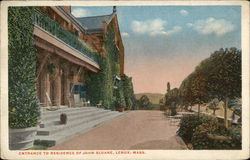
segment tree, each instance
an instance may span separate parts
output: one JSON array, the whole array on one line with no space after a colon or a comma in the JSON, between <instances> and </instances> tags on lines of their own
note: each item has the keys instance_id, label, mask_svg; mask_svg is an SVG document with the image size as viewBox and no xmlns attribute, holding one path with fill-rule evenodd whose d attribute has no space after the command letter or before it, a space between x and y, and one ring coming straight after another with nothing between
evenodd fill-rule
<instances>
[{"instance_id":1,"label":"tree","mask_svg":"<svg viewBox=\"0 0 250 160\"><path fill-rule=\"evenodd\" d=\"M219 101L223 100L224 104L224 113L225 127L228 127L227 115L227 111L229 99L233 99L239 97L241 97L241 51L235 48L230 48L232 49L220 49L219 51L215 51L211 56L211 60L210 67L211 69L209 73L209 84L208 86L210 94L214 98L218 97Z\"/></svg>"},{"instance_id":2,"label":"tree","mask_svg":"<svg viewBox=\"0 0 250 160\"><path fill-rule=\"evenodd\" d=\"M179 89L177 88L175 88L171 90L165 95L165 104L168 109L170 109L171 113L172 116L176 115L176 109L178 104L180 104Z\"/></svg>"},{"instance_id":3,"label":"tree","mask_svg":"<svg viewBox=\"0 0 250 160\"><path fill-rule=\"evenodd\" d=\"M216 98L220 101L224 101L224 112L225 126L228 127L227 116L227 111L229 99L233 99L241 96L241 51L235 48L229 49L220 49L219 51L215 51L210 57L204 60L197 66L195 70L188 78L189 85L185 86L181 88L181 93L186 96L184 91L188 89L192 96L188 101L194 103L200 104ZM189 86L191 82L191 87ZM190 91L191 88L191 92Z\"/></svg>"},{"instance_id":4,"label":"tree","mask_svg":"<svg viewBox=\"0 0 250 160\"><path fill-rule=\"evenodd\" d=\"M140 109L149 109L149 108L151 104L150 100L149 99L146 95L142 95L142 97L138 100L138 104Z\"/></svg>"},{"instance_id":5,"label":"tree","mask_svg":"<svg viewBox=\"0 0 250 160\"><path fill-rule=\"evenodd\" d=\"M133 89L132 78L127 76L128 75L124 75L121 77L122 81L123 89L124 93L124 97L126 102L126 106L133 106L134 109L135 107L135 97Z\"/></svg>"},{"instance_id":6,"label":"tree","mask_svg":"<svg viewBox=\"0 0 250 160\"><path fill-rule=\"evenodd\" d=\"M179 88L180 104L183 105L186 110L188 109L188 106L191 106L191 109L195 101L194 102L194 98L191 88L194 75L194 73L191 73L188 77L183 80Z\"/></svg>"},{"instance_id":7,"label":"tree","mask_svg":"<svg viewBox=\"0 0 250 160\"><path fill-rule=\"evenodd\" d=\"M216 98L220 101L224 101L224 114L225 126L228 127L227 115L227 111L229 99L233 99L241 97L241 51L235 48L226 49L220 49L219 51L215 51L210 57L204 60L196 67L194 72L189 75L182 83L180 87L180 95L182 103L186 105L189 104L200 104Z\"/></svg>"},{"instance_id":8,"label":"tree","mask_svg":"<svg viewBox=\"0 0 250 160\"><path fill-rule=\"evenodd\" d=\"M208 97L207 92L208 94L207 83L207 76L206 78L207 72L203 70L197 70L195 76L194 74L194 78L192 80L191 90L193 98L193 103L198 104L198 117L200 114L200 105L205 102L208 101Z\"/></svg>"},{"instance_id":9,"label":"tree","mask_svg":"<svg viewBox=\"0 0 250 160\"><path fill-rule=\"evenodd\" d=\"M167 94L170 90L170 83L168 81L167 86Z\"/></svg>"},{"instance_id":10,"label":"tree","mask_svg":"<svg viewBox=\"0 0 250 160\"><path fill-rule=\"evenodd\" d=\"M211 102L210 101L208 105L209 109L213 110L213 115L215 115L216 110L218 110L219 109L218 104L219 104L219 100L216 98L214 98Z\"/></svg>"},{"instance_id":11,"label":"tree","mask_svg":"<svg viewBox=\"0 0 250 160\"><path fill-rule=\"evenodd\" d=\"M164 99L165 98L161 98L159 101L160 110L164 111L165 110Z\"/></svg>"}]
</instances>

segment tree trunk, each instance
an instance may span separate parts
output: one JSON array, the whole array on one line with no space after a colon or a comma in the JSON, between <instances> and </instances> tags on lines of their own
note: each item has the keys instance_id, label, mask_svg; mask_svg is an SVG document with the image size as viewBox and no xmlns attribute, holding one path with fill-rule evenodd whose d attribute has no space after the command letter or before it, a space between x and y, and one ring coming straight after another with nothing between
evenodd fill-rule
<instances>
[{"instance_id":1,"label":"tree trunk","mask_svg":"<svg viewBox=\"0 0 250 160\"><path fill-rule=\"evenodd\" d=\"M198 118L200 115L200 104L198 104Z\"/></svg>"},{"instance_id":2,"label":"tree trunk","mask_svg":"<svg viewBox=\"0 0 250 160\"><path fill-rule=\"evenodd\" d=\"M227 113L228 103L229 99L227 97L224 101L224 124L227 129L228 127Z\"/></svg>"},{"instance_id":3,"label":"tree trunk","mask_svg":"<svg viewBox=\"0 0 250 160\"><path fill-rule=\"evenodd\" d=\"M215 117L215 113L216 109L213 109L213 114Z\"/></svg>"}]
</instances>

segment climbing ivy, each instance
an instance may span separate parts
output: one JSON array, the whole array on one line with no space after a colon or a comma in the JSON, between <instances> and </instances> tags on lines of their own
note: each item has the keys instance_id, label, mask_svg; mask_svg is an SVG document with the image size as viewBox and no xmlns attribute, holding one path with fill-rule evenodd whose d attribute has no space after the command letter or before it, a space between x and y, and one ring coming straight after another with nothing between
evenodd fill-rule
<instances>
[{"instance_id":1,"label":"climbing ivy","mask_svg":"<svg viewBox=\"0 0 250 160\"><path fill-rule=\"evenodd\" d=\"M34 7L10 7L8 11L8 34L9 42L8 40L9 57L8 61L9 65L9 104L9 124L10 128L26 128L36 126L38 122L39 114L40 116L38 101L37 97L36 82L36 51L34 46L33 35L34 26L33 23Z\"/></svg>"},{"instance_id":2,"label":"climbing ivy","mask_svg":"<svg viewBox=\"0 0 250 160\"><path fill-rule=\"evenodd\" d=\"M122 81L124 96L125 101L126 105L126 106L130 106L134 108L132 109L136 109L136 104L135 106L136 102L134 101L136 101L133 88L132 79L133 78L126 76L128 75L123 75L122 77Z\"/></svg>"},{"instance_id":3,"label":"climbing ivy","mask_svg":"<svg viewBox=\"0 0 250 160\"><path fill-rule=\"evenodd\" d=\"M106 52L104 56L100 56L98 59L98 62L101 69L98 73L89 73L89 76L86 81L86 85L87 99L89 99L93 104L97 104L101 101L106 108L110 108L111 109L115 107L113 106L120 107L124 107L126 104L124 99L123 86L119 84L118 88L113 88L115 75L120 76L119 61L119 52L116 46L115 41L115 34L113 26L111 26L105 36L104 41L104 47Z\"/></svg>"}]
</instances>

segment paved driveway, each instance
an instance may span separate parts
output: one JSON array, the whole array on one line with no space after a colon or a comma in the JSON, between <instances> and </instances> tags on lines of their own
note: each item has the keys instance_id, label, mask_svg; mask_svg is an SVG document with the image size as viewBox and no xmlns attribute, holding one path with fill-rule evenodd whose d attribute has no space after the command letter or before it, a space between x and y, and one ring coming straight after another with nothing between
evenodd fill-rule
<instances>
[{"instance_id":1,"label":"paved driveway","mask_svg":"<svg viewBox=\"0 0 250 160\"><path fill-rule=\"evenodd\" d=\"M175 125L170 125L170 121L166 119L165 115L160 111L132 111L122 116L102 125L95 128L85 133L68 140L48 149L55 150L114 150L145 149L167 150L168 149L188 149L180 137L176 136L176 132L179 126Z\"/></svg>"}]
</instances>

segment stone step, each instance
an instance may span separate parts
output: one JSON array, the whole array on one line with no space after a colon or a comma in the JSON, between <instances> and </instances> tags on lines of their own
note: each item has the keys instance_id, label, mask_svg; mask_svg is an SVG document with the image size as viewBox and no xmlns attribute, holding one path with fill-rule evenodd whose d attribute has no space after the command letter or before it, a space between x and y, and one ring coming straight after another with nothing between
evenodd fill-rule
<instances>
[{"instance_id":1,"label":"stone step","mask_svg":"<svg viewBox=\"0 0 250 160\"><path fill-rule=\"evenodd\" d=\"M61 113L65 113L70 114L76 113L80 111L88 111L93 110L97 110L100 108L92 107L77 107L73 108L66 108L60 109L53 111L42 111L41 116L41 118L42 120L50 118L61 114Z\"/></svg>"},{"instance_id":2,"label":"stone step","mask_svg":"<svg viewBox=\"0 0 250 160\"><path fill-rule=\"evenodd\" d=\"M80 117L86 117L100 113L105 112L106 112L106 110L100 109L98 110L78 110L78 112L73 112L67 113L69 112L62 112L65 113L66 113L68 121L69 122L74 120ZM40 126L42 128L48 127L54 125L59 125L60 123L60 115L61 113L58 113L54 115L44 119L44 117L42 120Z\"/></svg>"},{"instance_id":3,"label":"stone step","mask_svg":"<svg viewBox=\"0 0 250 160\"><path fill-rule=\"evenodd\" d=\"M111 114L115 114L113 113L117 111L108 111L108 110L104 112L97 112L93 115L92 115L85 117L79 117L73 121L68 121L66 125L57 125L46 128L39 128L37 132L37 135L51 135L61 131L66 130L72 127L76 126L83 125L88 122L104 117Z\"/></svg>"},{"instance_id":4,"label":"stone step","mask_svg":"<svg viewBox=\"0 0 250 160\"><path fill-rule=\"evenodd\" d=\"M37 135L36 137L35 144L38 145L42 145L46 144L46 146L53 146L63 141L68 139L86 132L96 127L113 119L126 113L128 112L117 112L111 111L112 114L109 114L102 117L96 118L98 119L92 120L87 122L82 125L75 125L73 128L72 126L67 129L65 129L52 135L46 136L41 136Z\"/></svg>"}]
</instances>

